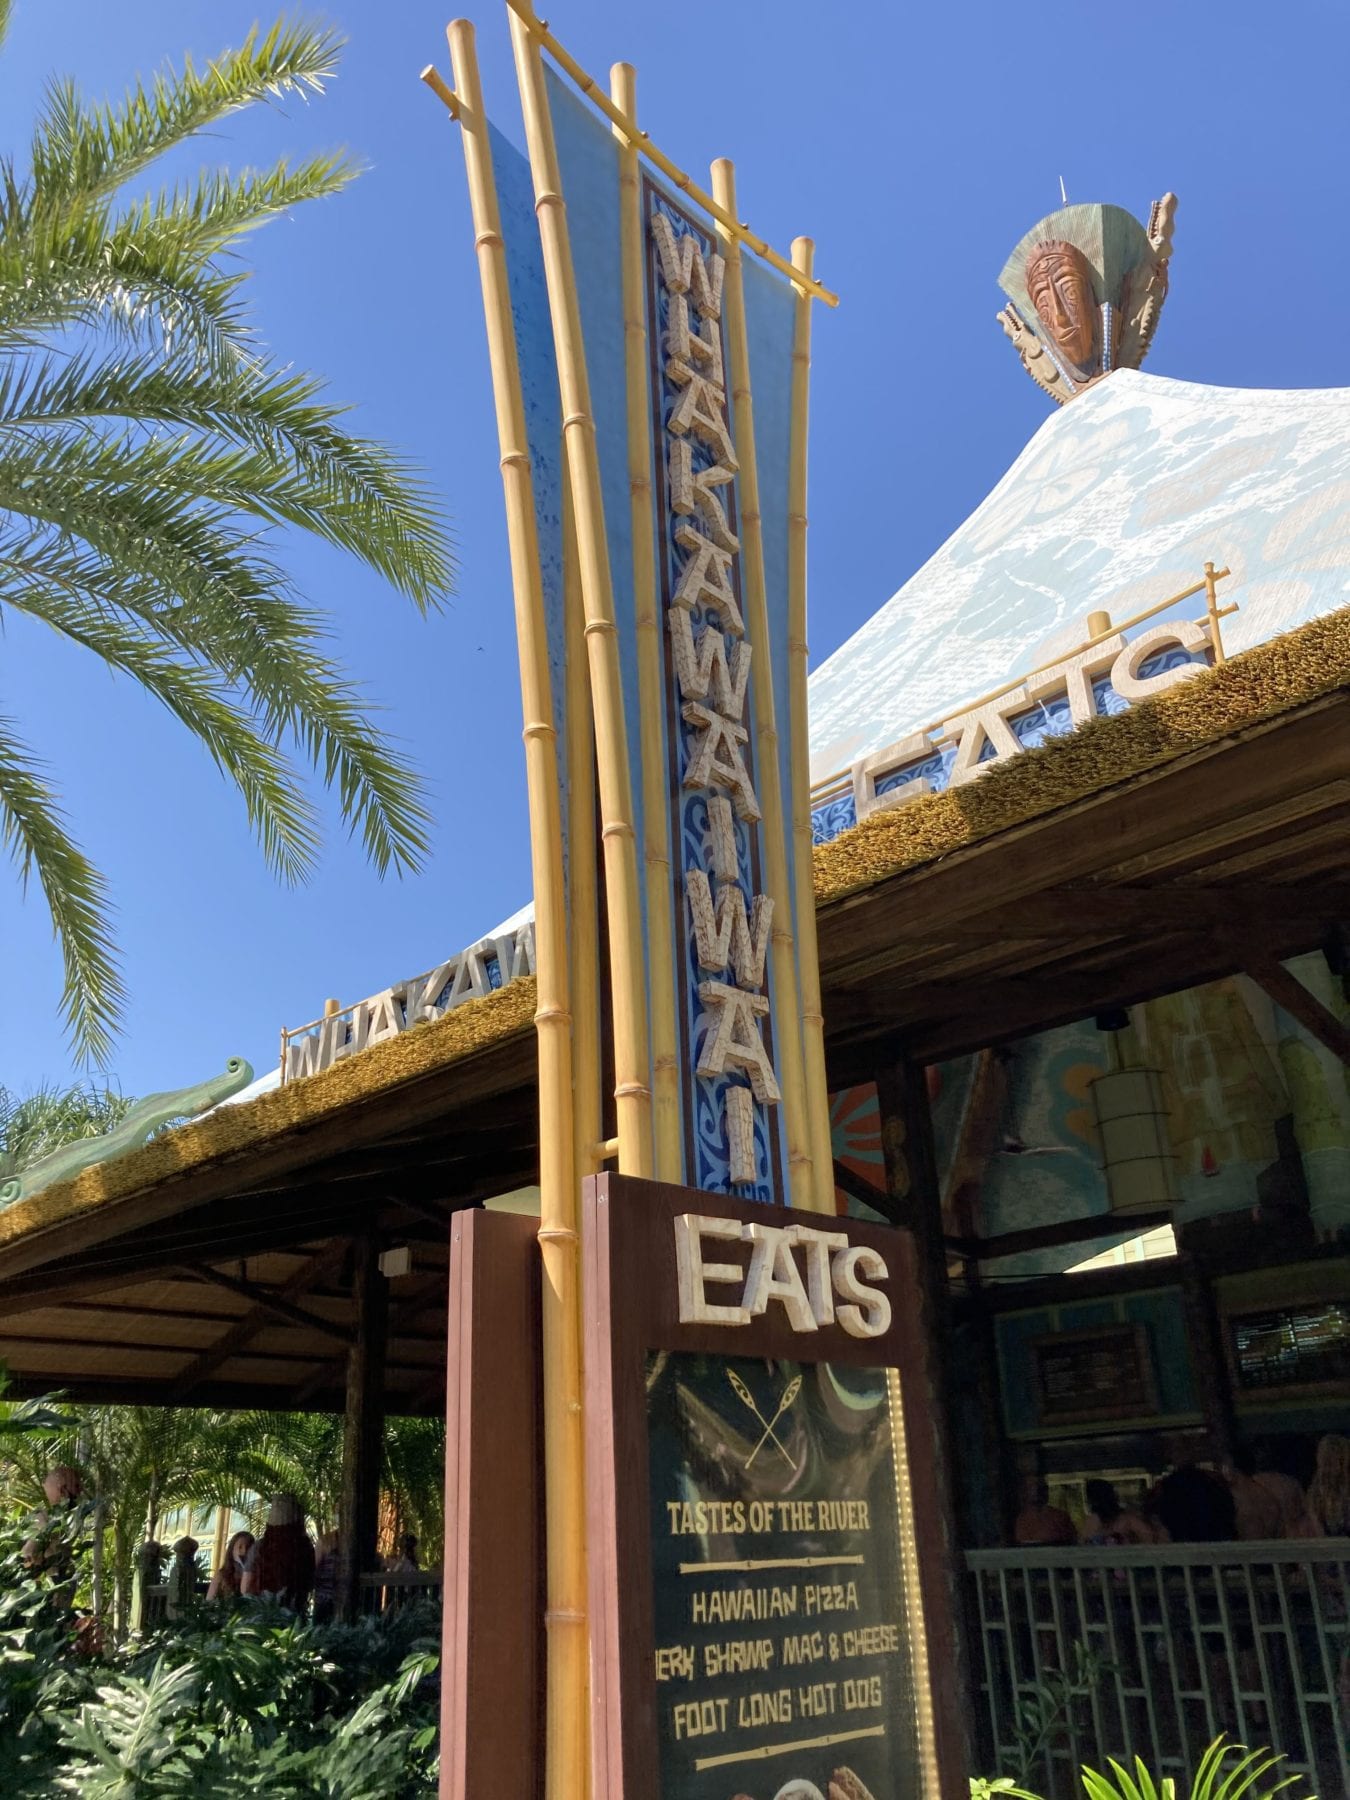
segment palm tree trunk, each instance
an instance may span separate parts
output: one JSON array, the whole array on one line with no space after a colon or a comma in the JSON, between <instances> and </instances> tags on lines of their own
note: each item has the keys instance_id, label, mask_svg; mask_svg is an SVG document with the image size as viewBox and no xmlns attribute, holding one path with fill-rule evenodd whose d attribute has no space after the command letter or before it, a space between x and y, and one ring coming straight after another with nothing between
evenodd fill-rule
<instances>
[{"instance_id":1,"label":"palm tree trunk","mask_svg":"<svg viewBox=\"0 0 1350 1800\"><path fill-rule=\"evenodd\" d=\"M92 1609L97 1631L100 1635L105 1627L105 1503L101 1490L96 1489L92 1520L92 1548L91 1593Z\"/></svg>"},{"instance_id":2,"label":"palm tree trunk","mask_svg":"<svg viewBox=\"0 0 1350 1800\"><path fill-rule=\"evenodd\" d=\"M132 1560L123 1510L119 1505L114 1514L113 1536L115 1569L115 1635L118 1643L124 1642L129 1632L130 1618Z\"/></svg>"}]
</instances>

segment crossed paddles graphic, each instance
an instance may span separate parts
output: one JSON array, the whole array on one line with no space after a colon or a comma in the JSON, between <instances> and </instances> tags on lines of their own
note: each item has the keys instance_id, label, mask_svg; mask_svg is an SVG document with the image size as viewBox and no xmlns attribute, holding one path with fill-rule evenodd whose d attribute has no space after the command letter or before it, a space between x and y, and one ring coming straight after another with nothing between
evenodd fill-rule
<instances>
[{"instance_id":1,"label":"crossed paddles graphic","mask_svg":"<svg viewBox=\"0 0 1350 1800\"><path fill-rule=\"evenodd\" d=\"M763 1429L761 1436L748 1457L744 1466L748 1469L766 1444L771 1442L795 1472L796 1465L790 1454L776 1433L775 1427L794 1402L802 1386L802 1375L795 1376L784 1390L773 1418L766 1421L747 1385L733 1370L727 1370L728 1379L736 1395L754 1416Z\"/></svg>"}]
</instances>

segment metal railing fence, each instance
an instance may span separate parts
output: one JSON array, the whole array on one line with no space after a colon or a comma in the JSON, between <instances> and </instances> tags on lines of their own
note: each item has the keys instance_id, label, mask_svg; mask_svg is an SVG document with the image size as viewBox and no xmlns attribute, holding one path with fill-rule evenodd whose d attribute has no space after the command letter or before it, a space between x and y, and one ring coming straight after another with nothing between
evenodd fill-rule
<instances>
[{"instance_id":1,"label":"metal railing fence","mask_svg":"<svg viewBox=\"0 0 1350 1800\"><path fill-rule=\"evenodd\" d=\"M979 1631L983 1774L1018 1776L1048 1800L1080 1800L1080 1765L1141 1756L1152 1773L1188 1782L1206 1745L1219 1735L1284 1753L1283 1773L1301 1773L1321 1800L1350 1794L1350 1538L1325 1540L966 1552ZM1040 1736L1034 1768L1022 1768L1029 1746Z\"/></svg>"},{"instance_id":2,"label":"metal railing fence","mask_svg":"<svg viewBox=\"0 0 1350 1800\"><path fill-rule=\"evenodd\" d=\"M411 1600L426 1599L441 1601L443 1586L442 1570L425 1570L365 1572L360 1575L360 1610L365 1613L377 1613Z\"/></svg>"}]
</instances>

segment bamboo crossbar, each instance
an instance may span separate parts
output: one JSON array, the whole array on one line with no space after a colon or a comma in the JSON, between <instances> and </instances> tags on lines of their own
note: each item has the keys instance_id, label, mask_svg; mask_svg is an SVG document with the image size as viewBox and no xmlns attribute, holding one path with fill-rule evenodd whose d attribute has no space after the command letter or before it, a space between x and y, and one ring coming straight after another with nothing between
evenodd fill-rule
<instances>
[{"instance_id":1,"label":"bamboo crossbar","mask_svg":"<svg viewBox=\"0 0 1350 1800\"><path fill-rule=\"evenodd\" d=\"M572 57L547 28L547 22L537 18L527 0L506 0L509 9L559 66L608 119L617 132L685 194L736 239L815 298L832 307L839 305L838 296L811 276L803 274L697 184L650 141L649 137L603 90Z\"/></svg>"},{"instance_id":2,"label":"bamboo crossbar","mask_svg":"<svg viewBox=\"0 0 1350 1800\"><path fill-rule=\"evenodd\" d=\"M925 735L938 730L949 720L973 711L1010 692L1029 679L1203 592L1207 597L1207 617L1212 627L1216 665L1226 661L1218 622L1240 610L1236 602L1219 607L1213 585L1231 574L1230 568L1215 570L1212 563L1206 563L1206 577L1186 589L1092 635L1077 646L1017 675L989 692L947 709L936 719L903 735ZM851 770L843 770L819 779L811 788L812 801L819 805L824 799L841 797L853 787Z\"/></svg>"}]
</instances>

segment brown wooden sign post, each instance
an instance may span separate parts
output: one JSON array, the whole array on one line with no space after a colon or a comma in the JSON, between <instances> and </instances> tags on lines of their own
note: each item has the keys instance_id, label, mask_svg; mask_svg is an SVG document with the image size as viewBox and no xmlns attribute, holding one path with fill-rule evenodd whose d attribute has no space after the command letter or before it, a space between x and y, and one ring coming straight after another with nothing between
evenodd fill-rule
<instances>
[{"instance_id":1,"label":"brown wooden sign post","mask_svg":"<svg viewBox=\"0 0 1350 1800\"><path fill-rule=\"evenodd\" d=\"M454 1214L451 1232L446 1448L446 1491L440 1785L440 1800L536 1800L543 1794L543 1496L541 1442L540 1266L533 1218L468 1209Z\"/></svg>"},{"instance_id":2,"label":"brown wooden sign post","mask_svg":"<svg viewBox=\"0 0 1350 1800\"><path fill-rule=\"evenodd\" d=\"M588 1528L593 1652L593 1796L609 1800L953 1800L965 1790L952 1686L953 1649L910 1240L887 1227L730 1200L717 1195L610 1174L586 1183L583 1228L586 1304Z\"/></svg>"}]
</instances>

